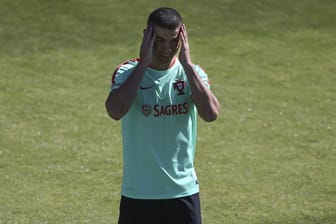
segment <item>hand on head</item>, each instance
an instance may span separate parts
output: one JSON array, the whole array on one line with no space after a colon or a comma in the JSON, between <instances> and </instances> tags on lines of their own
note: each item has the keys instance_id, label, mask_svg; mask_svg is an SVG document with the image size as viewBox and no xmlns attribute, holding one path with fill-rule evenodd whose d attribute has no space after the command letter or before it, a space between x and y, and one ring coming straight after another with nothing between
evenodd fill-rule
<instances>
[{"instance_id":1,"label":"hand on head","mask_svg":"<svg viewBox=\"0 0 336 224\"><path fill-rule=\"evenodd\" d=\"M148 26L147 27L144 31L144 34L140 50L140 60L148 65L152 62L152 51L154 44L156 36L156 35L153 28L154 27Z\"/></svg>"},{"instance_id":2,"label":"hand on head","mask_svg":"<svg viewBox=\"0 0 336 224\"><path fill-rule=\"evenodd\" d=\"M181 48L179 56L179 59L182 64L191 63L191 59L190 54L189 45L187 32L185 24L183 24L180 28L180 35L179 33L181 44Z\"/></svg>"}]
</instances>

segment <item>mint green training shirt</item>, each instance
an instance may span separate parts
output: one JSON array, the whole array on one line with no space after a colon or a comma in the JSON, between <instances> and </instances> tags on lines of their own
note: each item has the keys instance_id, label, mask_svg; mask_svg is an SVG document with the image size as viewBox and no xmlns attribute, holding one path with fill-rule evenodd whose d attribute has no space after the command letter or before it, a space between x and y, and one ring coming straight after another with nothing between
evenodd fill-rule
<instances>
[{"instance_id":1,"label":"mint green training shirt","mask_svg":"<svg viewBox=\"0 0 336 224\"><path fill-rule=\"evenodd\" d=\"M199 187L194 167L194 158L196 142L197 122L197 113L195 105L191 100L191 94L189 84L184 70L177 58L174 64L170 69L164 71L160 71L149 68L146 71L134 101L126 115L121 119L123 136L123 168L122 195L132 198L141 199L168 199L186 196L194 194L199 191ZM112 79L112 91L118 88L125 82L132 72L139 61L135 59L127 62L119 66L115 72ZM205 84L209 87L207 75L200 67L195 65L195 69L201 77Z\"/></svg>"}]
</instances>

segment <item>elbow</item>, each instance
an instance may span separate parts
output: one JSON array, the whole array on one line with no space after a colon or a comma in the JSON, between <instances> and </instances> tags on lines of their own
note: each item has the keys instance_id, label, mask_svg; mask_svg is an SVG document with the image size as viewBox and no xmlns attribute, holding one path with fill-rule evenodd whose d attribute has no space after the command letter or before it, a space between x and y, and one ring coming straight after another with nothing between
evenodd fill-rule
<instances>
[{"instance_id":1,"label":"elbow","mask_svg":"<svg viewBox=\"0 0 336 224\"><path fill-rule=\"evenodd\" d=\"M109 116L114 120L118 121L119 120L123 117L117 114L115 114L113 113L108 111Z\"/></svg>"},{"instance_id":2,"label":"elbow","mask_svg":"<svg viewBox=\"0 0 336 224\"><path fill-rule=\"evenodd\" d=\"M217 119L219 115L220 106L218 102L215 103L217 104L215 104L211 107L210 107L206 113L204 113L202 117L205 122L212 122L216 120L217 120Z\"/></svg>"},{"instance_id":3,"label":"elbow","mask_svg":"<svg viewBox=\"0 0 336 224\"><path fill-rule=\"evenodd\" d=\"M212 122L216 120L217 120L218 116L218 111L214 111L210 113L209 113L205 116L202 117L205 122Z\"/></svg>"},{"instance_id":4,"label":"elbow","mask_svg":"<svg viewBox=\"0 0 336 224\"><path fill-rule=\"evenodd\" d=\"M217 120L219 114L220 106L219 102L218 101L214 95L213 97L208 99L197 105L196 106L200 116L205 122L211 122ZM195 99L194 101L196 101Z\"/></svg>"},{"instance_id":5,"label":"elbow","mask_svg":"<svg viewBox=\"0 0 336 224\"><path fill-rule=\"evenodd\" d=\"M121 119L122 118L123 114L122 114L115 110L115 109L111 104L110 105L108 101L105 102L105 107L108 114L112 119L117 121Z\"/></svg>"}]
</instances>

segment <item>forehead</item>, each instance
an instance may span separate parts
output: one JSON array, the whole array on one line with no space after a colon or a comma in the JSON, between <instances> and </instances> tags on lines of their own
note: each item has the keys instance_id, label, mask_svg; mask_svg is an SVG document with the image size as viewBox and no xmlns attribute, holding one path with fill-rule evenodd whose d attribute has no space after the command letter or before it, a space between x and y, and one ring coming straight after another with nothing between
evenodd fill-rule
<instances>
[{"instance_id":1,"label":"forehead","mask_svg":"<svg viewBox=\"0 0 336 224\"><path fill-rule=\"evenodd\" d=\"M178 27L175 29L168 29L157 26L155 26L154 29L154 31L157 36L158 37L162 38L166 40L168 40L173 39L177 37L179 33L180 27Z\"/></svg>"}]
</instances>

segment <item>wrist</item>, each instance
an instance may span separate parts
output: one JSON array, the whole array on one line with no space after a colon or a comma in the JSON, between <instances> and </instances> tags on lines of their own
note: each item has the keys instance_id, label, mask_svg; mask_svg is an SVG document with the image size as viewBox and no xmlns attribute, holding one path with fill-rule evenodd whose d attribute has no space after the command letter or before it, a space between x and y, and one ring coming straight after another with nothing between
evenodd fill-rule
<instances>
[{"instance_id":1,"label":"wrist","mask_svg":"<svg viewBox=\"0 0 336 224\"><path fill-rule=\"evenodd\" d=\"M147 66L148 68L150 64L151 63L144 60L141 60L141 58L138 62L137 68L138 66L138 68L143 70L147 69Z\"/></svg>"},{"instance_id":2,"label":"wrist","mask_svg":"<svg viewBox=\"0 0 336 224\"><path fill-rule=\"evenodd\" d=\"M193 67L193 63L190 61L181 61L181 65L186 69L192 69Z\"/></svg>"}]
</instances>

